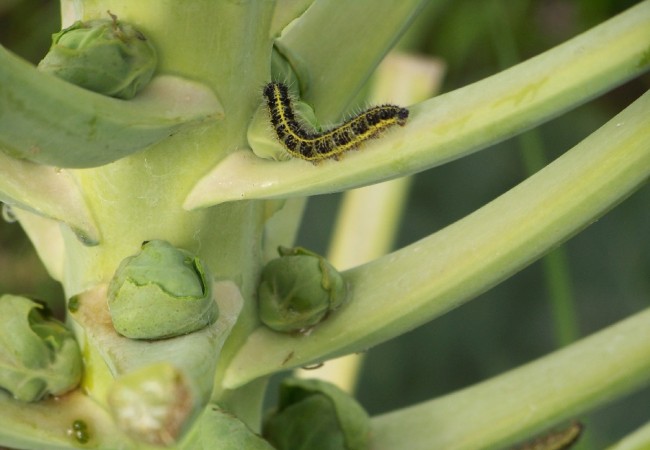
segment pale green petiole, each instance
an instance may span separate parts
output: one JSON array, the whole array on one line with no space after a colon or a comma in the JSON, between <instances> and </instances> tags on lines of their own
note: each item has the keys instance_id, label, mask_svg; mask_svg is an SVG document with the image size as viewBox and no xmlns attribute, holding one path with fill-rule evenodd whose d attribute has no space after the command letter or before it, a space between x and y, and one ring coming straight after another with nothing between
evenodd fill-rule
<instances>
[{"instance_id":1,"label":"pale green petiole","mask_svg":"<svg viewBox=\"0 0 650 450\"><path fill-rule=\"evenodd\" d=\"M411 114L406 125L366 144L359 150L345 155L341 161L326 161L317 166L298 159L281 162L260 159L246 149L230 155L197 183L185 202L185 208L194 209L229 201L257 198L275 198L335 192L413 173L441 164L481 149L549 119L647 70L650 64L650 1L646 0L621 14L549 51L484 80L418 104L410 108Z\"/></svg>"},{"instance_id":2,"label":"pale green petiole","mask_svg":"<svg viewBox=\"0 0 650 450\"><path fill-rule=\"evenodd\" d=\"M11 211L20 222L21 226L33 244L39 256L49 275L54 279L60 282L63 278L63 267L65 258L64 243L61 234L61 228L62 224L53 219L49 219L27 211L18 209L12 209Z\"/></svg>"},{"instance_id":3,"label":"pale green petiole","mask_svg":"<svg viewBox=\"0 0 650 450\"><path fill-rule=\"evenodd\" d=\"M89 210L86 205L81 191L74 178L66 171L13 158L0 151L0 166L3 170L0 180L0 201L64 223L76 232L84 237L88 243L97 244L100 238L99 230Z\"/></svg>"},{"instance_id":4,"label":"pale green petiole","mask_svg":"<svg viewBox=\"0 0 650 450\"><path fill-rule=\"evenodd\" d=\"M372 420L373 450L386 450L407 447L411 450L426 450L435 448L460 450L487 449L502 449L557 423L574 418L594 407L646 385L650 372L650 310L645 310L576 343L533 362L476 385L424 403L376 417Z\"/></svg>"},{"instance_id":5,"label":"pale green petiole","mask_svg":"<svg viewBox=\"0 0 650 450\"><path fill-rule=\"evenodd\" d=\"M632 192L650 176L650 128L646 125L650 111L650 91L571 150L513 189L465 218L422 240L370 263L347 271L344 275L351 286L351 298L349 303L305 337L286 336L261 328L253 332L232 363L225 379L225 385L237 386L263 375L348 353L361 351L416 327L471 299L514 273L592 222Z\"/></svg>"}]
</instances>

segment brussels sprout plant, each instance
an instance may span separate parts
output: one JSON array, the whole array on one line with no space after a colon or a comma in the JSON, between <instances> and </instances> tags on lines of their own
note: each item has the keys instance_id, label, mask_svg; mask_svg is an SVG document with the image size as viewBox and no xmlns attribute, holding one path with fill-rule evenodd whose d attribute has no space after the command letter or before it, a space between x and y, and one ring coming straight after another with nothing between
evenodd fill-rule
<instances>
[{"instance_id":1,"label":"brussels sprout plant","mask_svg":"<svg viewBox=\"0 0 650 450\"><path fill-rule=\"evenodd\" d=\"M62 31L54 35L51 50L36 67L0 46L0 199L25 230L50 276L63 286L66 318L57 323L36 302L7 293L0 302L0 447L24 449L346 449L350 450L507 448L533 441L548 450L569 435L552 432L595 408L650 384L650 312L649 308L525 365L451 394L370 417L346 390L358 374L352 369L347 381L287 379L281 385L279 402L266 414L265 396L271 375L352 355L352 367L362 362L358 354L416 328L469 301L540 258L610 210L646 182L650 173L650 92L639 97L583 140L498 198L439 231L392 252L388 248L411 175L447 163L521 133L645 73L650 67L650 0L642 1L558 46L489 77L435 97L442 70L438 61L390 52L428 2L424 0L255 0L247 1L61 0ZM330 126L354 115L365 101L408 108L404 125L387 129L350 151L316 163L288 157L270 121L296 122L311 130L299 139L351 140L386 118L365 117L337 131ZM342 216L339 245L326 258L294 245L307 197L341 191L357 205ZM261 93L270 81L287 84L295 109L284 102L270 115ZM648 424L612 448L629 449L650 447Z\"/></svg>"}]
</instances>

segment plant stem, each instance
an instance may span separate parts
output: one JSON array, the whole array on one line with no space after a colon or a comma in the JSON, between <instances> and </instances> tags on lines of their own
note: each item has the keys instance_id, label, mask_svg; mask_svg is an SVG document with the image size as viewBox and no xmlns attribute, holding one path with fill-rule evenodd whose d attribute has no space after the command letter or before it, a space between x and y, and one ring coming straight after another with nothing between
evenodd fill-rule
<instances>
[{"instance_id":1,"label":"plant stem","mask_svg":"<svg viewBox=\"0 0 650 450\"><path fill-rule=\"evenodd\" d=\"M650 422L647 423L626 437L616 444L608 448L608 450L647 450L650 446Z\"/></svg>"},{"instance_id":2,"label":"plant stem","mask_svg":"<svg viewBox=\"0 0 650 450\"><path fill-rule=\"evenodd\" d=\"M604 330L533 362L466 389L417 405L373 418L373 450L402 448L406 445L411 450L439 448L454 450L484 448L503 448L564 420L570 419L594 407L639 388L647 384L650 374L650 308Z\"/></svg>"}]
</instances>

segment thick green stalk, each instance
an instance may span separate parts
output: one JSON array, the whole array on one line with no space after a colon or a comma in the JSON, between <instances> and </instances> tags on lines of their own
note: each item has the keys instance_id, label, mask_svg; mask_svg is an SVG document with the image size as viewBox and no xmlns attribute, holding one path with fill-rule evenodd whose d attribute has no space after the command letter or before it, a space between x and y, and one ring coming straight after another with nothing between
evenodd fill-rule
<instances>
[{"instance_id":1,"label":"thick green stalk","mask_svg":"<svg viewBox=\"0 0 650 450\"><path fill-rule=\"evenodd\" d=\"M265 205L261 202L241 202L196 212L187 212L181 206L192 185L210 166L234 149L245 145L246 126L258 102L257 89L268 76L271 43L269 28L274 2L230 2L196 1L191 8L176 1L116 1L63 1L64 22L103 17L107 10L142 29L155 44L160 57L159 72L193 79L208 87L223 107L223 120L204 123L201 128L181 131L144 150L102 167L65 171L83 194L83 201L98 227L99 245L89 248L64 227L58 231L65 255L60 273L66 296L90 299L98 286L109 281L118 265L124 258L137 252L145 240L162 239L198 255L210 268L216 279L234 281L238 294L245 299L239 319L218 359L217 338L209 336L201 341L182 339L159 341L159 355L151 354L153 360L136 356L143 347L154 348L142 342L123 343L118 336L102 334L106 328L86 315L72 318L79 340L85 347L88 366L83 382L101 403L113 387L112 377L127 376L142 367L145 361L152 362L169 354L176 368L187 374L195 400L204 403L224 395L216 370L222 371L234 349L258 323L254 298L258 270L262 259L261 244ZM250 389L248 403L259 405L264 392ZM239 417L256 427L259 419L259 410ZM88 301L96 305L105 305L105 297ZM41 232L51 232L53 227L41 227ZM205 57L205 48L211 48L210 58ZM191 353L186 352L188 346L197 345ZM38 235L38 226L31 229Z\"/></svg>"},{"instance_id":2,"label":"thick green stalk","mask_svg":"<svg viewBox=\"0 0 650 450\"><path fill-rule=\"evenodd\" d=\"M231 154L197 184L185 202L185 207L191 209L229 201L254 198L277 198L335 192L413 173L441 164L479 150L549 119L648 70L650 58L650 0L646 0L627 11L553 49L500 73L473 84L413 106L406 126L368 143L358 151L348 154L340 161L327 161L317 166L297 159L281 162L260 159L247 150Z\"/></svg>"},{"instance_id":3,"label":"thick green stalk","mask_svg":"<svg viewBox=\"0 0 650 450\"><path fill-rule=\"evenodd\" d=\"M533 362L466 389L417 405L373 418L373 450L385 450L408 447L413 450L421 450L437 448L453 450L485 448L490 449L504 448L558 423L575 417L601 404L646 385L650 377L650 310L645 310L600 332Z\"/></svg>"},{"instance_id":4,"label":"thick green stalk","mask_svg":"<svg viewBox=\"0 0 650 450\"><path fill-rule=\"evenodd\" d=\"M98 244L100 237L98 227L87 206L80 190L74 179L69 173L56 168L39 165L28 161L19 160L0 152L0 167L2 167L2 176L0 176L0 201L8 204L66 224L88 244Z\"/></svg>"},{"instance_id":5,"label":"thick green stalk","mask_svg":"<svg viewBox=\"0 0 650 450\"><path fill-rule=\"evenodd\" d=\"M343 273L352 288L351 301L305 337L287 336L261 328L252 333L229 369L225 384L235 386L262 375L286 368L307 364L348 353L360 351L410 330L473 298L536 259L599 217L644 183L650 175L650 129L647 125L650 103L650 91L571 150L513 189L465 218L422 240L370 263Z\"/></svg>"},{"instance_id":6,"label":"thick green stalk","mask_svg":"<svg viewBox=\"0 0 650 450\"><path fill-rule=\"evenodd\" d=\"M567 252L565 247L559 247L546 254L541 261L553 320L555 341L558 347L564 346L578 339L580 334ZM526 172L529 176L546 166L547 162L538 129L533 129L519 136L518 140L521 147L521 156Z\"/></svg>"},{"instance_id":7,"label":"thick green stalk","mask_svg":"<svg viewBox=\"0 0 650 450\"><path fill-rule=\"evenodd\" d=\"M555 342L558 347L564 346L578 339L580 334L567 252L565 247L558 247L547 254L541 261L544 273L545 282L553 319ZM527 174L531 175L544 167L547 163L538 130L533 129L517 137L521 147L521 157Z\"/></svg>"},{"instance_id":8,"label":"thick green stalk","mask_svg":"<svg viewBox=\"0 0 650 450\"><path fill-rule=\"evenodd\" d=\"M224 112L223 120L204 126L200 132L181 132L148 149L109 165L72 172L84 192L88 206L101 229L102 243L98 247L90 248L80 245L63 230L67 253L64 284L68 296L75 295L109 279L122 258L135 253L144 240L163 239L197 254L204 259L217 278L236 280L246 300L251 297L259 264L258 253L263 205L255 202L244 202L197 213L184 212L180 205L193 183L208 167L234 149L244 145L246 126L258 101L255 93L269 73L271 39L268 34L274 2L216 2L205 0L195 2L191 8L177 2L108 0L100 1L63 1L64 21L102 17L107 10L142 29L155 45L160 57L159 73L173 74L198 80L216 94ZM251 317L240 326L255 320L254 302L247 300L244 315ZM205 48L210 48L211 57L205 58Z\"/></svg>"}]
</instances>

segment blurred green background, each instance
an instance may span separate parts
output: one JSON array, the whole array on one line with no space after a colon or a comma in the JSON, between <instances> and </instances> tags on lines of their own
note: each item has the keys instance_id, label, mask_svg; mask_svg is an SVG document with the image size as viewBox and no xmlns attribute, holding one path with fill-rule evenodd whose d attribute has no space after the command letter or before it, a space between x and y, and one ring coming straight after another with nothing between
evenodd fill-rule
<instances>
[{"instance_id":1,"label":"blurred green background","mask_svg":"<svg viewBox=\"0 0 650 450\"><path fill-rule=\"evenodd\" d=\"M550 352L560 346L543 263L537 262L473 301L420 328L369 351L359 385L359 400L373 414L406 406L473 384ZM402 48L443 58L448 67L443 91L451 90L495 73L509 65L542 52L615 15L638 1L608 0L431 0L401 44ZM582 337L650 306L650 188L648 184L563 246L576 314L575 328ZM396 244L397 248L409 244L459 219L503 193L527 177L520 140L515 138L473 155L416 175ZM647 74L536 129L548 160L552 160L586 137L649 88L650 78ZM0 0L0 43L34 63L46 53L51 35L61 26L57 0ZM59 286L50 280L18 225L0 220L0 293L23 293L58 304L62 296ZM650 420L650 387L581 418L587 425L586 436L577 448L603 448ZM340 198L339 194L311 198L298 243L321 253L325 253Z\"/></svg>"}]
</instances>

